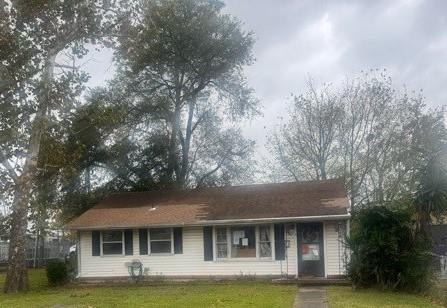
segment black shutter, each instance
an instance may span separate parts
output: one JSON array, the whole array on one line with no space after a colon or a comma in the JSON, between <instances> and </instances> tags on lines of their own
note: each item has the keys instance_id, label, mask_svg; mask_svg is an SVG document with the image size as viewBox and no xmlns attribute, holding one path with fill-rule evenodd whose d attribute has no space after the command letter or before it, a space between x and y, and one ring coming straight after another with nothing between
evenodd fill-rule
<instances>
[{"instance_id":1,"label":"black shutter","mask_svg":"<svg viewBox=\"0 0 447 308\"><path fill-rule=\"evenodd\" d=\"M125 255L133 255L133 231L132 229L128 229L124 231L125 249Z\"/></svg>"},{"instance_id":2,"label":"black shutter","mask_svg":"<svg viewBox=\"0 0 447 308\"><path fill-rule=\"evenodd\" d=\"M183 252L183 243L182 232L182 228L180 227L176 227L178 228L173 228L174 246L174 253L177 254L182 254Z\"/></svg>"},{"instance_id":3,"label":"black shutter","mask_svg":"<svg viewBox=\"0 0 447 308\"><path fill-rule=\"evenodd\" d=\"M207 227L203 227L203 231L204 249L204 260L207 261L212 261L213 259L213 244L212 231L212 227L210 226L205 226Z\"/></svg>"},{"instance_id":4,"label":"black shutter","mask_svg":"<svg viewBox=\"0 0 447 308\"><path fill-rule=\"evenodd\" d=\"M285 233L284 224L275 224L274 227L275 248L275 259L278 260L285 260L285 239L284 237Z\"/></svg>"},{"instance_id":5,"label":"black shutter","mask_svg":"<svg viewBox=\"0 0 447 308\"><path fill-rule=\"evenodd\" d=\"M100 256L100 231L92 231L92 256Z\"/></svg>"},{"instance_id":6,"label":"black shutter","mask_svg":"<svg viewBox=\"0 0 447 308\"><path fill-rule=\"evenodd\" d=\"M148 253L148 240L147 236L148 230L146 229L139 229L139 239L140 255L147 255Z\"/></svg>"}]
</instances>

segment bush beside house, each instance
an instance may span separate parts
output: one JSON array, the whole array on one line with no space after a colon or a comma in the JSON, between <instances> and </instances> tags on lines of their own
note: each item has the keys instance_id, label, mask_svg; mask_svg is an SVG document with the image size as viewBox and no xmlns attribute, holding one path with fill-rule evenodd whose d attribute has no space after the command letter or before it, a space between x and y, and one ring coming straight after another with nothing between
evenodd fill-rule
<instances>
[{"instance_id":1,"label":"bush beside house","mask_svg":"<svg viewBox=\"0 0 447 308\"><path fill-rule=\"evenodd\" d=\"M431 252L431 241L425 233L416 227L416 223L410 210L403 208L394 209L383 206L375 206L360 210L354 218L350 237L347 241L352 253L348 267L348 274L353 283L354 287L371 287L376 286L386 289L414 291L422 291L427 289L433 284L434 276L433 256Z\"/></svg>"},{"instance_id":2,"label":"bush beside house","mask_svg":"<svg viewBox=\"0 0 447 308\"><path fill-rule=\"evenodd\" d=\"M53 286L56 286L65 284L69 279L69 271L67 266L65 262L61 260L51 260L48 264L46 268L46 272L49 284Z\"/></svg>"}]
</instances>

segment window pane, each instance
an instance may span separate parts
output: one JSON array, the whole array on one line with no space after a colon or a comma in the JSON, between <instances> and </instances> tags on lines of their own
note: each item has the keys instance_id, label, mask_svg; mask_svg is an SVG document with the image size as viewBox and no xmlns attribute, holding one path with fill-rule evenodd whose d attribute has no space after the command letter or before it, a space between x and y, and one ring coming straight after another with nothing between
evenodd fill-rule
<instances>
[{"instance_id":1,"label":"window pane","mask_svg":"<svg viewBox=\"0 0 447 308\"><path fill-rule=\"evenodd\" d=\"M317 227L313 225L311 225L303 227L302 236L302 242L305 243L316 243L320 242L320 233Z\"/></svg>"},{"instance_id":2,"label":"window pane","mask_svg":"<svg viewBox=\"0 0 447 308\"><path fill-rule=\"evenodd\" d=\"M259 230L260 234L260 241L265 242L269 242L270 240L270 227L268 226L260 226Z\"/></svg>"},{"instance_id":3,"label":"window pane","mask_svg":"<svg viewBox=\"0 0 447 308\"><path fill-rule=\"evenodd\" d=\"M220 258L227 258L228 254L228 245L226 243L222 244L218 243L220 244L217 244L217 257Z\"/></svg>"},{"instance_id":4,"label":"window pane","mask_svg":"<svg viewBox=\"0 0 447 308\"><path fill-rule=\"evenodd\" d=\"M231 257L235 258L256 257L256 242L255 227L251 226L247 227L237 227L231 228Z\"/></svg>"},{"instance_id":5,"label":"window pane","mask_svg":"<svg viewBox=\"0 0 447 308\"><path fill-rule=\"evenodd\" d=\"M116 230L118 231L103 231L102 234L103 238L103 242L109 242L118 241L122 241L122 231L120 230Z\"/></svg>"},{"instance_id":6,"label":"window pane","mask_svg":"<svg viewBox=\"0 0 447 308\"><path fill-rule=\"evenodd\" d=\"M301 245L302 253L302 260L320 260L319 245L320 244L303 244Z\"/></svg>"},{"instance_id":7,"label":"window pane","mask_svg":"<svg viewBox=\"0 0 447 308\"><path fill-rule=\"evenodd\" d=\"M261 243L260 244L260 257L271 257L272 255L271 245L270 242L263 242Z\"/></svg>"},{"instance_id":8,"label":"window pane","mask_svg":"<svg viewBox=\"0 0 447 308\"><path fill-rule=\"evenodd\" d=\"M271 243L270 239L271 235L270 230L270 226L260 226L259 229L259 233L260 247L259 251L260 257L271 257L272 255Z\"/></svg>"},{"instance_id":9,"label":"window pane","mask_svg":"<svg viewBox=\"0 0 447 308\"><path fill-rule=\"evenodd\" d=\"M224 227L219 227L221 228L217 228L216 231L217 242L227 242L227 235L226 228Z\"/></svg>"},{"instance_id":10,"label":"window pane","mask_svg":"<svg viewBox=\"0 0 447 308\"><path fill-rule=\"evenodd\" d=\"M171 240L171 229L169 228L160 228L156 229L150 229L150 240Z\"/></svg>"},{"instance_id":11,"label":"window pane","mask_svg":"<svg viewBox=\"0 0 447 308\"><path fill-rule=\"evenodd\" d=\"M171 242L169 241L151 241L150 245L151 251L151 253L171 253Z\"/></svg>"},{"instance_id":12,"label":"window pane","mask_svg":"<svg viewBox=\"0 0 447 308\"><path fill-rule=\"evenodd\" d=\"M104 255L117 254L122 254L122 243L103 243L103 253Z\"/></svg>"}]
</instances>

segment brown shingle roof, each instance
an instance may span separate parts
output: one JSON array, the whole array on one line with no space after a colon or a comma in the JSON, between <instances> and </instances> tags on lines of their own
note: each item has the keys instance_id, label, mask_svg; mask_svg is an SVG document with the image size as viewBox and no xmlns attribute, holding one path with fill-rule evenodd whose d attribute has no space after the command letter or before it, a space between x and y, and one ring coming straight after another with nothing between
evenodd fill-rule
<instances>
[{"instance_id":1,"label":"brown shingle roof","mask_svg":"<svg viewBox=\"0 0 447 308\"><path fill-rule=\"evenodd\" d=\"M220 220L230 220L234 221L252 219L258 219L336 215L347 215L349 204L343 184L340 180L326 180L324 181L317 181L223 187L219 188L207 188L196 190L180 190L141 192L112 194L74 220L68 225L72 229L106 228L135 227L169 225L198 225Z\"/></svg>"}]
</instances>

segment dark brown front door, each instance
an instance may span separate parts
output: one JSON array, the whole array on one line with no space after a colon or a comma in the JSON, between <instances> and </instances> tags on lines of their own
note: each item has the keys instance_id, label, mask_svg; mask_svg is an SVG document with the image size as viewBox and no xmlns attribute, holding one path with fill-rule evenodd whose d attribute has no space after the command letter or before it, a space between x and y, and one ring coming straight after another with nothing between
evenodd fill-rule
<instances>
[{"instance_id":1,"label":"dark brown front door","mask_svg":"<svg viewBox=\"0 0 447 308\"><path fill-rule=\"evenodd\" d=\"M316 223L301 223L297 224L298 264L298 272L300 277L307 276L324 277L324 254L323 223L320 222Z\"/></svg>"}]
</instances>

